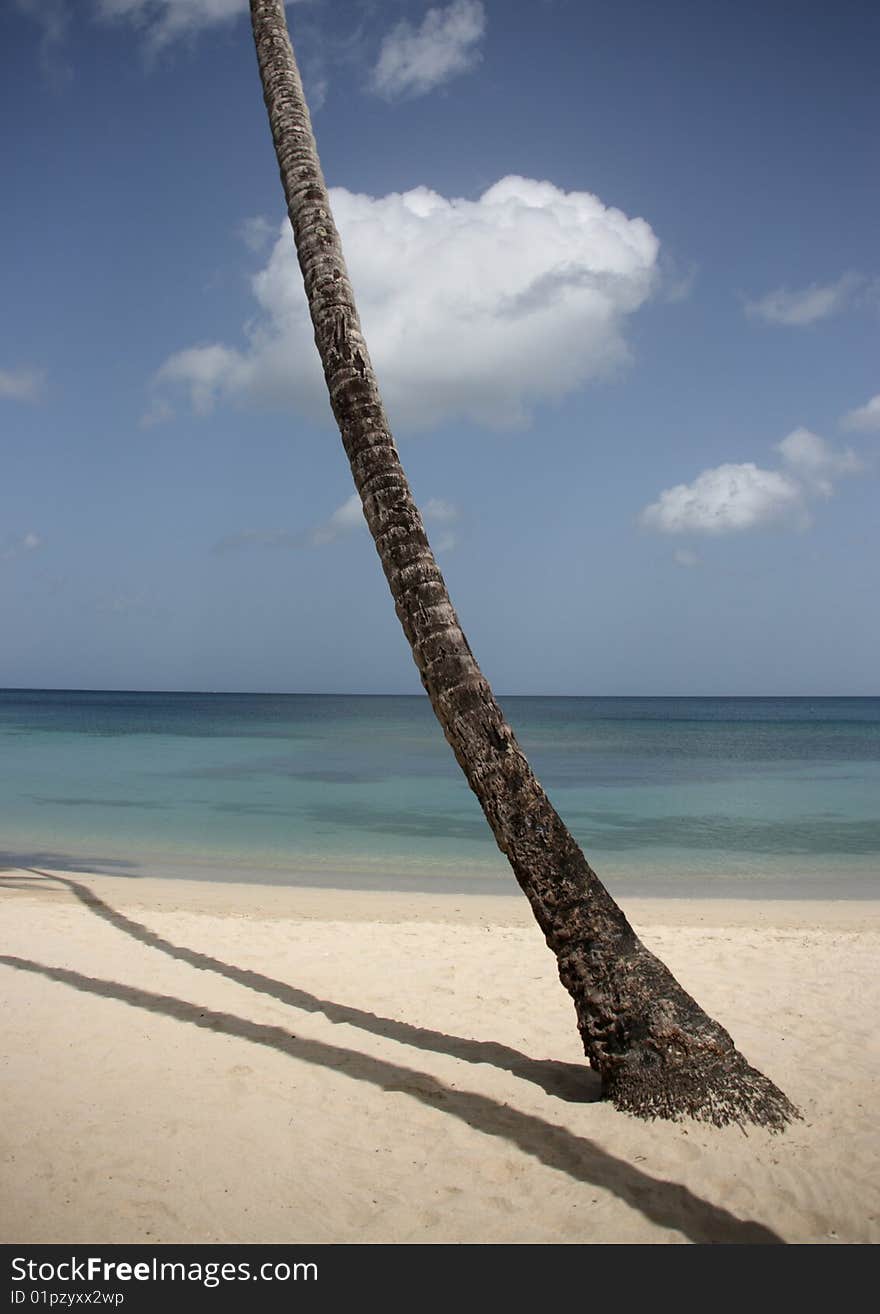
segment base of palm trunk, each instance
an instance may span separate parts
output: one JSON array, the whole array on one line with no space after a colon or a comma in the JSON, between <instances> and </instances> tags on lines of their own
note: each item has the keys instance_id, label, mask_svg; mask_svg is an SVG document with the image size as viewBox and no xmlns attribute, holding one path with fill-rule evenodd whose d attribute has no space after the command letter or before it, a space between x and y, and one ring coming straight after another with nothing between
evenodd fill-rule
<instances>
[{"instance_id":1,"label":"base of palm trunk","mask_svg":"<svg viewBox=\"0 0 880 1314\"><path fill-rule=\"evenodd\" d=\"M777 1132L802 1114L775 1084L751 1066L736 1048L728 1031L697 1004L658 958L645 947L615 905L614 933L600 942L595 937L567 944L559 956L560 976L573 999L585 1055L602 1080L602 1097L619 1109L641 1117L675 1120L690 1117L719 1126L752 1124Z\"/></svg>"},{"instance_id":2,"label":"base of palm trunk","mask_svg":"<svg viewBox=\"0 0 880 1314\"><path fill-rule=\"evenodd\" d=\"M689 1117L716 1125L736 1124L743 1128L747 1122L775 1132L783 1131L788 1124L802 1116L789 1099L768 1079L750 1066L735 1048L720 1052L698 1048L692 1053L671 1058L649 1050L631 1053L610 1071L602 1074L602 1097L622 1111L649 1119L658 1118L677 1120Z\"/></svg>"}]
</instances>

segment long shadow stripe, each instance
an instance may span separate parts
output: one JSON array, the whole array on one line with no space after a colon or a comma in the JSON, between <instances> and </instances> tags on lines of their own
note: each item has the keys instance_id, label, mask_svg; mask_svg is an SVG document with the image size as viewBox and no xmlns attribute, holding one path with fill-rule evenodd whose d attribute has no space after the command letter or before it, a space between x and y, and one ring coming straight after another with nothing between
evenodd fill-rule
<instances>
[{"instance_id":1,"label":"long shadow stripe","mask_svg":"<svg viewBox=\"0 0 880 1314\"><path fill-rule=\"evenodd\" d=\"M0 963L83 991L276 1050L298 1060L335 1070L354 1080L368 1083L386 1091L403 1093L433 1109L453 1116L486 1135L507 1140L528 1156L578 1181L609 1190L654 1223L678 1230L695 1243L779 1244L783 1239L759 1222L741 1220L725 1209L700 1198L683 1185L654 1178L583 1137L477 1093L457 1090L422 1072L318 1040L295 1037L280 1027L264 1025L229 1014L200 1007L187 1001L9 955L0 955Z\"/></svg>"},{"instance_id":2,"label":"long shadow stripe","mask_svg":"<svg viewBox=\"0 0 880 1314\"><path fill-rule=\"evenodd\" d=\"M66 877L54 876L32 869L35 874L63 884L91 911L136 940L198 970L213 972L251 990L303 1011L322 1014L334 1024L346 1024L425 1051L441 1053L474 1064L486 1063L536 1084L548 1094L574 1102L596 1102L600 1096L600 1078L585 1064L571 1064L553 1060L539 1061L500 1043L453 1036L347 1005L321 999L302 989L254 971L229 964L201 952L171 942L107 904L86 885Z\"/></svg>"}]
</instances>

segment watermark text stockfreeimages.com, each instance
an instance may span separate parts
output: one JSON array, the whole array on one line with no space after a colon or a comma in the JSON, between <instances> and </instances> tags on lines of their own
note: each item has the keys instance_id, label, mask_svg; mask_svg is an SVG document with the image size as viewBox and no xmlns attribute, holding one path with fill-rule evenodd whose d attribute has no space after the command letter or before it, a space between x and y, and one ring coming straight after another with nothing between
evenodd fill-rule
<instances>
[{"instance_id":1,"label":"watermark text stockfreeimages.com","mask_svg":"<svg viewBox=\"0 0 880 1314\"><path fill-rule=\"evenodd\" d=\"M74 1256L58 1261L28 1259L18 1256L11 1261L13 1283L20 1282L56 1284L60 1283L193 1282L209 1288L231 1281L264 1281L269 1282L318 1281L318 1268L314 1261L302 1262L267 1261L254 1266L250 1262L186 1261L161 1260L155 1257L137 1262L111 1261L97 1255L79 1259ZM31 1302L57 1305L79 1303L109 1303L104 1299L68 1301L50 1300L50 1295L75 1294L45 1292L45 1302L32 1300L37 1293L13 1289L13 1304L20 1304L27 1298ZM94 1293L75 1293L84 1296L98 1296Z\"/></svg>"}]
</instances>

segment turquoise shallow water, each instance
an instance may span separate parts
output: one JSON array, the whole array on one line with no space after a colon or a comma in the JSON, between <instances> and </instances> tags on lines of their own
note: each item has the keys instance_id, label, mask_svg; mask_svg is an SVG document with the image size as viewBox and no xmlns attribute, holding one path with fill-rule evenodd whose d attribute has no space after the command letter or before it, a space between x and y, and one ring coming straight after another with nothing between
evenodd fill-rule
<instances>
[{"instance_id":1,"label":"turquoise shallow water","mask_svg":"<svg viewBox=\"0 0 880 1314\"><path fill-rule=\"evenodd\" d=\"M407 888L457 887L509 891L513 879L423 697L106 693L0 690L0 863L148 874ZM502 698L503 707L540 779L602 878L615 892L874 897L880 872L880 699L522 698Z\"/></svg>"}]
</instances>

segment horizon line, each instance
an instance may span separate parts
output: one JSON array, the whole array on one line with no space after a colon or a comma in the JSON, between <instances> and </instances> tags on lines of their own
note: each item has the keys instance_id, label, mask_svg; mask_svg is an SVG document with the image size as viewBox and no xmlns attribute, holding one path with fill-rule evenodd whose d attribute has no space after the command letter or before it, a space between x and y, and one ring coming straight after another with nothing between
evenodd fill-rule
<instances>
[{"instance_id":1,"label":"horizon line","mask_svg":"<svg viewBox=\"0 0 880 1314\"><path fill-rule=\"evenodd\" d=\"M402 692L370 692L346 690L282 690L112 687L0 685L0 694L17 693L147 694L181 696L242 697L305 697L410 698L429 699L426 691ZM526 693L504 692L493 695L499 699L510 698L622 699L694 699L707 700L768 699L875 699L880 698L880 693L742 693L730 694L708 693L666 693L662 694L630 693L601 694L595 693Z\"/></svg>"}]
</instances>

